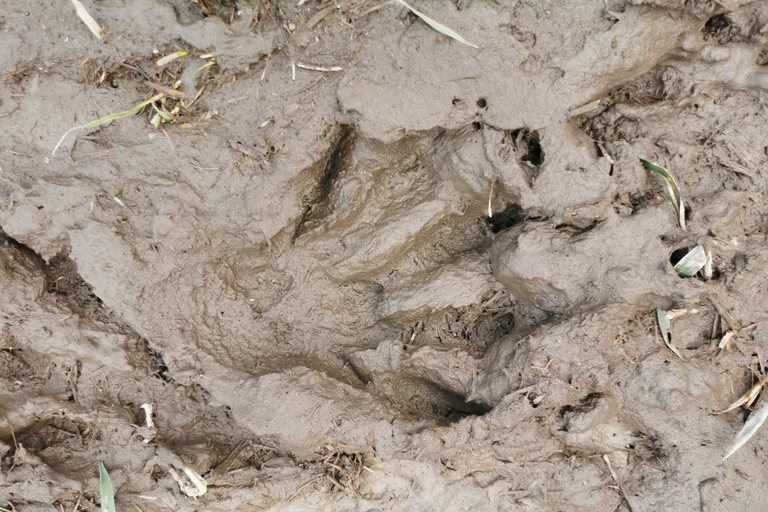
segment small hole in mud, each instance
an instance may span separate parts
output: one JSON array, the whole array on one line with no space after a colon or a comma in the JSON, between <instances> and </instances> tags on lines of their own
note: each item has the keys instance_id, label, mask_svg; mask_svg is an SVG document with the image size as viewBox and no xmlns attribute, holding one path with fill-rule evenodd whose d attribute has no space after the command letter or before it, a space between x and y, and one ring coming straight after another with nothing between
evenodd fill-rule
<instances>
[{"instance_id":1,"label":"small hole in mud","mask_svg":"<svg viewBox=\"0 0 768 512\"><path fill-rule=\"evenodd\" d=\"M452 101L452 105L455 106L457 106L463 103L461 99L459 98L454 97Z\"/></svg>"},{"instance_id":2,"label":"small hole in mud","mask_svg":"<svg viewBox=\"0 0 768 512\"><path fill-rule=\"evenodd\" d=\"M479 108L483 109L487 108L487 102L485 98L479 98L476 103Z\"/></svg>"},{"instance_id":3,"label":"small hole in mud","mask_svg":"<svg viewBox=\"0 0 768 512\"><path fill-rule=\"evenodd\" d=\"M491 225L491 229L494 234L510 228L524 221L525 219L525 214L522 208L516 204L511 204L505 208L501 213L494 213L493 217L487 220Z\"/></svg>"},{"instance_id":4,"label":"small hole in mud","mask_svg":"<svg viewBox=\"0 0 768 512\"><path fill-rule=\"evenodd\" d=\"M719 15L712 16L706 23L702 31L705 34L709 35L713 35L718 33L728 28L732 23L726 14L717 14Z\"/></svg>"},{"instance_id":5,"label":"small hole in mud","mask_svg":"<svg viewBox=\"0 0 768 512\"><path fill-rule=\"evenodd\" d=\"M521 159L528 162L534 166L539 166L543 161L543 152L539 141L538 136L532 137L528 141L528 152Z\"/></svg>"},{"instance_id":6,"label":"small hole in mud","mask_svg":"<svg viewBox=\"0 0 768 512\"><path fill-rule=\"evenodd\" d=\"M493 408L484 403L475 401L467 401L465 396L424 378L411 376L398 379L397 389L391 398L395 405L419 417L435 419L441 421L453 422L469 416L482 416Z\"/></svg>"},{"instance_id":7,"label":"small hole in mud","mask_svg":"<svg viewBox=\"0 0 768 512\"><path fill-rule=\"evenodd\" d=\"M482 129L482 125L480 122L476 121L472 123L473 130L474 129L478 131Z\"/></svg>"},{"instance_id":8,"label":"small hole in mud","mask_svg":"<svg viewBox=\"0 0 768 512\"><path fill-rule=\"evenodd\" d=\"M693 249L693 247L686 247L675 250L671 254L669 260L672 266L676 265L689 251Z\"/></svg>"}]
</instances>

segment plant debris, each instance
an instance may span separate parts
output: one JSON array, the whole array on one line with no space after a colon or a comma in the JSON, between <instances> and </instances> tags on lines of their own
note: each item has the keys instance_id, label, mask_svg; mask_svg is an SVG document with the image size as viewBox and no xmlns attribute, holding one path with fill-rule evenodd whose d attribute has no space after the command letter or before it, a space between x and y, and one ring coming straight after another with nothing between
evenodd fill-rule
<instances>
[{"instance_id":1,"label":"plant debris","mask_svg":"<svg viewBox=\"0 0 768 512\"><path fill-rule=\"evenodd\" d=\"M95 37L101 40L103 36L101 27L95 19L91 16L82 3L78 0L71 0L74 6L77 14L86 25Z\"/></svg>"},{"instance_id":2,"label":"plant debris","mask_svg":"<svg viewBox=\"0 0 768 512\"><path fill-rule=\"evenodd\" d=\"M657 318L662 337L665 343L679 359L684 360L676 347L671 343L670 321L672 317L667 311L657 308L656 310Z\"/></svg>"},{"instance_id":3,"label":"plant debris","mask_svg":"<svg viewBox=\"0 0 768 512\"><path fill-rule=\"evenodd\" d=\"M184 476L175 466L171 465L169 467L169 472L179 486L182 492L190 497L196 498L203 495L207 492L207 483L203 477L187 465L183 465L181 469L186 476L186 479Z\"/></svg>"},{"instance_id":4,"label":"plant debris","mask_svg":"<svg viewBox=\"0 0 768 512\"><path fill-rule=\"evenodd\" d=\"M725 460L731 456L753 436L768 417L768 403L761 406L757 411L752 414L737 435L733 443L722 459Z\"/></svg>"},{"instance_id":5,"label":"plant debris","mask_svg":"<svg viewBox=\"0 0 768 512\"><path fill-rule=\"evenodd\" d=\"M669 172L662 167L641 158L640 160L644 167L655 174L661 177L664 181L669 195L674 205L677 214L679 226L684 230L686 230L685 218L685 212L683 200L678 186L675 180Z\"/></svg>"},{"instance_id":6,"label":"plant debris","mask_svg":"<svg viewBox=\"0 0 768 512\"><path fill-rule=\"evenodd\" d=\"M422 13L408 4L403 0L396 0L396 2L407 8L431 27L441 33L473 48L478 48L478 46L469 42L453 30Z\"/></svg>"},{"instance_id":7,"label":"plant debris","mask_svg":"<svg viewBox=\"0 0 768 512\"><path fill-rule=\"evenodd\" d=\"M737 400L727 407L726 409L711 413L714 415L720 415L738 408L742 406L747 407L751 407L758 397L760 393L766 384L765 380L761 379L756 383L743 395Z\"/></svg>"},{"instance_id":8,"label":"plant debris","mask_svg":"<svg viewBox=\"0 0 768 512\"><path fill-rule=\"evenodd\" d=\"M700 271L707 264L708 258L705 250L701 245L697 245L686 254L674 267L675 272L681 277L691 277Z\"/></svg>"},{"instance_id":9,"label":"plant debris","mask_svg":"<svg viewBox=\"0 0 768 512\"><path fill-rule=\"evenodd\" d=\"M156 64L158 67L162 67L179 58L187 55L189 53L185 51L177 51L179 52L172 53L161 58L157 60Z\"/></svg>"}]
</instances>

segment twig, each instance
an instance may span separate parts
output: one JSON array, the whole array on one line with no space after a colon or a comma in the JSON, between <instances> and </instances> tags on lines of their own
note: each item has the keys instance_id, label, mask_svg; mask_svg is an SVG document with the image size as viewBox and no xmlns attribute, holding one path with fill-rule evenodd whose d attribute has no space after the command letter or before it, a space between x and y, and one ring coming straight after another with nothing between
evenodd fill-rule
<instances>
[{"instance_id":1,"label":"twig","mask_svg":"<svg viewBox=\"0 0 768 512\"><path fill-rule=\"evenodd\" d=\"M610 473L613 479L616 483L619 489L631 512L633 511L631 504L625 491L619 480L617 475L613 469L610 462L608 455L604 453L603 458L606 463Z\"/></svg>"},{"instance_id":2,"label":"twig","mask_svg":"<svg viewBox=\"0 0 768 512\"><path fill-rule=\"evenodd\" d=\"M331 66L327 67L310 65L301 63L296 63L296 67L303 69L322 72L330 72L343 71L343 68L339 66Z\"/></svg>"}]
</instances>

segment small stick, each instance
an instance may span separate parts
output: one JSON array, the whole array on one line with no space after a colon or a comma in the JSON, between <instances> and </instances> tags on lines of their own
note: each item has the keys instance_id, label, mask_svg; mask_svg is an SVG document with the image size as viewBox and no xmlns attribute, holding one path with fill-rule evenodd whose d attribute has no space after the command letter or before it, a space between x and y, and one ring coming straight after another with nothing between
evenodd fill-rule
<instances>
[{"instance_id":1,"label":"small stick","mask_svg":"<svg viewBox=\"0 0 768 512\"><path fill-rule=\"evenodd\" d=\"M140 406L145 412L147 428L151 429L155 428L152 417L153 411L153 404L145 403Z\"/></svg>"},{"instance_id":2,"label":"small stick","mask_svg":"<svg viewBox=\"0 0 768 512\"><path fill-rule=\"evenodd\" d=\"M79 493L78 498L72 511L73 512L77 512L78 508L79 508L82 496L82 494L80 494Z\"/></svg>"},{"instance_id":3,"label":"small stick","mask_svg":"<svg viewBox=\"0 0 768 512\"><path fill-rule=\"evenodd\" d=\"M270 62L271 52L270 52L265 61L265 65L264 69L260 78L260 81L263 81L265 77L267 70L269 62Z\"/></svg>"},{"instance_id":4,"label":"small stick","mask_svg":"<svg viewBox=\"0 0 768 512\"><path fill-rule=\"evenodd\" d=\"M325 475L327 479L342 491L344 491L345 490L343 486L334 478L328 475Z\"/></svg>"},{"instance_id":5,"label":"small stick","mask_svg":"<svg viewBox=\"0 0 768 512\"><path fill-rule=\"evenodd\" d=\"M310 65L301 63L296 63L296 67L303 69L322 72L330 72L343 71L343 68L339 66L331 66L327 67Z\"/></svg>"},{"instance_id":6,"label":"small stick","mask_svg":"<svg viewBox=\"0 0 768 512\"><path fill-rule=\"evenodd\" d=\"M362 13L361 13L359 17L362 18L387 6L391 4L394 0L390 0L390 1L378 5L367 10Z\"/></svg>"},{"instance_id":7,"label":"small stick","mask_svg":"<svg viewBox=\"0 0 768 512\"><path fill-rule=\"evenodd\" d=\"M323 79L324 79L326 75L322 74L321 74L307 86L294 93L291 94L291 96L294 96L302 93L305 92L316 85Z\"/></svg>"},{"instance_id":8,"label":"small stick","mask_svg":"<svg viewBox=\"0 0 768 512\"><path fill-rule=\"evenodd\" d=\"M167 86L160 85L150 81L151 82L147 82L150 86L158 92L164 93L168 96L177 99L181 99L186 97L186 94L182 91L177 90Z\"/></svg>"},{"instance_id":9,"label":"small stick","mask_svg":"<svg viewBox=\"0 0 768 512\"><path fill-rule=\"evenodd\" d=\"M610 473L613 479L616 483L619 489L631 512L632 512L632 507L627 495L616 474L611 465L608 455L604 453L603 458L606 463Z\"/></svg>"},{"instance_id":10,"label":"small stick","mask_svg":"<svg viewBox=\"0 0 768 512\"><path fill-rule=\"evenodd\" d=\"M489 219L492 218L492 202L493 192L494 190L495 178L494 178L491 183L490 191L489 195L488 204L488 215Z\"/></svg>"}]
</instances>

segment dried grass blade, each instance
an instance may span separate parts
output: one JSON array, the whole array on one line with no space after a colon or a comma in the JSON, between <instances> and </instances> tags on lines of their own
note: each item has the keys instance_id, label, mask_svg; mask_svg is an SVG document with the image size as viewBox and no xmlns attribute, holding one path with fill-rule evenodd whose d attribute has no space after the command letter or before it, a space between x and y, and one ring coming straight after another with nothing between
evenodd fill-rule
<instances>
[{"instance_id":1,"label":"dried grass blade","mask_svg":"<svg viewBox=\"0 0 768 512\"><path fill-rule=\"evenodd\" d=\"M732 455L752 437L768 417L768 402L759 408L755 413L753 413L737 435L733 443L723 458L724 461Z\"/></svg>"},{"instance_id":2,"label":"dried grass blade","mask_svg":"<svg viewBox=\"0 0 768 512\"><path fill-rule=\"evenodd\" d=\"M102 30L100 26L96 21L88 12L82 3L78 0L71 0L74 6L77 14L86 25L95 37L102 40Z\"/></svg>"},{"instance_id":3,"label":"dried grass blade","mask_svg":"<svg viewBox=\"0 0 768 512\"><path fill-rule=\"evenodd\" d=\"M718 415L729 412L742 406L746 406L749 407L757 398L764 385L764 381L759 381L754 385L743 395L739 399L734 402L727 408L721 411L713 412L712 415Z\"/></svg>"},{"instance_id":4,"label":"dried grass blade","mask_svg":"<svg viewBox=\"0 0 768 512\"><path fill-rule=\"evenodd\" d=\"M64 134L53 149L52 154L53 155L63 142L67 136L74 131L96 127L111 121L127 117L137 112L152 103L164 97L166 93L160 93L147 100L140 103L127 111L108 115L90 123L72 128L66 132Z\"/></svg>"},{"instance_id":5,"label":"dried grass blade","mask_svg":"<svg viewBox=\"0 0 768 512\"><path fill-rule=\"evenodd\" d=\"M179 52L172 53L161 58L157 60L156 64L158 67L162 67L179 58L187 55L189 53L185 51L177 51Z\"/></svg>"},{"instance_id":6,"label":"dried grass blade","mask_svg":"<svg viewBox=\"0 0 768 512\"><path fill-rule=\"evenodd\" d=\"M412 7L403 0L395 0L408 9L430 26L437 31L464 44L478 49L478 46L469 42L453 30L429 17Z\"/></svg>"},{"instance_id":7,"label":"dried grass blade","mask_svg":"<svg viewBox=\"0 0 768 512\"><path fill-rule=\"evenodd\" d=\"M684 360L681 355L677 349L671 342L670 321L666 311L659 308L656 309L657 318L662 337L665 343L672 352L678 357L682 360Z\"/></svg>"},{"instance_id":8,"label":"dried grass blade","mask_svg":"<svg viewBox=\"0 0 768 512\"><path fill-rule=\"evenodd\" d=\"M662 167L641 158L640 160L644 167L655 174L663 178L669 195L675 207L680 227L684 230L686 229L685 220L685 212L683 200L678 186L675 180L667 170Z\"/></svg>"},{"instance_id":9,"label":"dried grass blade","mask_svg":"<svg viewBox=\"0 0 768 512\"><path fill-rule=\"evenodd\" d=\"M730 351L730 345L731 341L737 333L733 330L728 330L723 336L721 340L718 345L719 350L726 349Z\"/></svg>"},{"instance_id":10,"label":"dried grass blade","mask_svg":"<svg viewBox=\"0 0 768 512\"><path fill-rule=\"evenodd\" d=\"M198 496L201 496L207 492L207 483L205 479L194 470L188 466L185 465L182 469L193 483L199 493Z\"/></svg>"}]
</instances>

